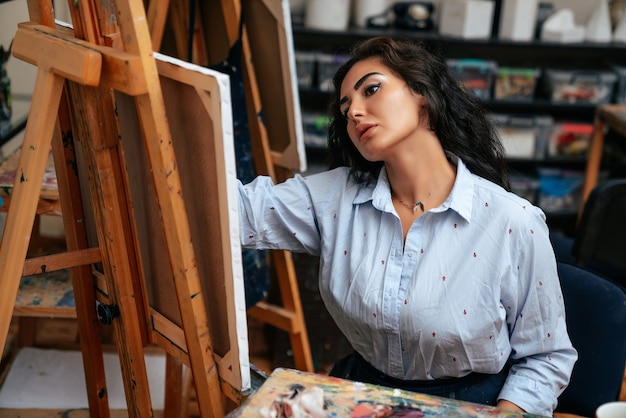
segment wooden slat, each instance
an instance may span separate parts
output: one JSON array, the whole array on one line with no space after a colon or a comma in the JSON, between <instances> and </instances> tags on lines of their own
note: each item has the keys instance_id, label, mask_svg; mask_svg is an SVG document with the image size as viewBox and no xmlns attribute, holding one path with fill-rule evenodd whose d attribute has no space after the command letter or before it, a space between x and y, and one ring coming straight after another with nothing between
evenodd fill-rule
<instances>
[{"instance_id":1,"label":"wooden slat","mask_svg":"<svg viewBox=\"0 0 626 418\"><path fill-rule=\"evenodd\" d=\"M295 333L300 332L298 321L296 321L296 316L294 312L280 306L274 305L261 301L247 311L248 315L272 326L287 332L291 332Z\"/></svg>"},{"instance_id":2,"label":"wooden slat","mask_svg":"<svg viewBox=\"0 0 626 418\"><path fill-rule=\"evenodd\" d=\"M16 305L13 312L14 316L21 317L50 318L77 318L76 309L73 307L60 307L54 306L50 307L27 305Z\"/></svg>"},{"instance_id":3,"label":"wooden slat","mask_svg":"<svg viewBox=\"0 0 626 418\"><path fill-rule=\"evenodd\" d=\"M16 57L37 66L45 68L51 66L53 72L83 85L97 86L102 85L132 95L145 94L147 90L146 81L142 74L141 60L136 56L109 46L92 44L86 41L74 37L73 33L60 26L56 29L32 23L20 23L15 39L13 50ZM74 58L77 53L78 57Z\"/></svg>"},{"instance_id":4,"label":"wooden slat","mask_svg":"<svg viewBox=\"0 0 626 418\"><path fill-rule=\"evenodd\" d=\"M80 44L69 42L65 39L49 35L46 30L38 31L34 30L32 25L20 24L13 40L12 52L15 57L47 70L64 78L86 85L97 86L100 81L102 58L100 53ZM52 30L50 27L45 29Z\"/></svg>"},{"instance_id":5,"label":"wooden slat","mask_svg":"<svg viewBox=\"0 0 626 418\"><path fill-rule=\"evenodd\" d=\"M91 248L80 250L70 251L62 253L43 256L27 259L24 263L22 274L24 276L39 274L75 267L101 262L102 258L100 248Z\"/></svg>"}]
</instances>

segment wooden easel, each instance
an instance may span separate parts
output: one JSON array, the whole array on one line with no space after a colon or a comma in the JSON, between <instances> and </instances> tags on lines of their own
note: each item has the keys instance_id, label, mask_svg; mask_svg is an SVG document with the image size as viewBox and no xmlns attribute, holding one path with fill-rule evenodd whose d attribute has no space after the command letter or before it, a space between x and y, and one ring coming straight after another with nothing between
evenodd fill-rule
<instances>
[{"instance_id":1,"label":"wooden easel","mask_svg":"<svg viewBox=\"0 0 626 418\"><path fill-rule=\"evenodd\" d=\"M297 369L312 372L314 368L293 259L290 252L276 250L271 252L276 281L279 286L282 303L282 307L263 300L247 311L249 315L288 333L294 355L294 364ZM253 62L247 30L245 24L242 31L243 53L242 63L245 79L245 89L247 109L253 153L253 157L257 174L270 176L276 183L294 175L292 170L276 162L282 159L271 149L266 128L260 117L262 110L256 73ZM150 0L147 6L147 15L152 35L153 48L159 51L168 15L176 40L178 55L180 59L188 59L186 52L188 48L188 34L193 31L192 62L205 66L209 65L206 48L202 35L202 22L197 14L191 32L189 19L186 13L190 0ZM221 8L229 45L233 44L239 35L238 28L243 5L237 0L221 0Z\"/></svg>"},{"instance_id":2,"label":"wooden easel","mask_svg":"<svg viewBox=\"0 0 626 418\"><path fill-rule=\"evenodd\" d=\"M120 359L129 417L153 416L143 350L145 345L155 343L164 348L168 356L168 386L175 389L166 391L165 416L177 416L181 408L170 396L181 383L182 364L187 364L192 371L201 416L223 417L225 396L238 403L244 394L219 376L194 252L181 183L156 64L141 0L117 0L113 2L82 0L71 4L73 31L55 25L49 0L28 0L31 23L21 24L15 37L14 55L39 67L12 198L0 247L0 344L4 346L20 279L27 266L38 264L43 272L71 267L91 417L109 417L101 347L97 330L97 318L112 325ZM180 327L149 305L141 263L124 157L120 144L113 91L124 93L134 101L159 206L181 322ZM68 252L47 257L43 260L25 260L45 165L51 145L54 154L67 239ZM83 199L78 164L81 160L88 173L90 201ZM90 248L86 224L92 214L99 246Z\"/></svg>"}]
</instances>

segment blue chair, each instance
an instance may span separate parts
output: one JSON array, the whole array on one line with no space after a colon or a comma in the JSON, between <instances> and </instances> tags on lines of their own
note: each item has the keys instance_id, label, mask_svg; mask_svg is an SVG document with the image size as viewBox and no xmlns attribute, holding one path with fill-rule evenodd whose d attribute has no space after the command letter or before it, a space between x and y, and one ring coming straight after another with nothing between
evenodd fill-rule
<instances>
[{"instance_id":1,"label":"blue chair","mask_svg":"<svg viewBox=\"0 0 626 418\"><path fill-rule=\"evenodd\" d=\"M574 367L572 377L569 385L560 397L556 412L568 413L585 416L594 416L595 411L599 405L619 399L626 363L626 289L614 282L579 266L558 261L558 266L565 306L567 326L573 346L578 350L579 358Z\"/></svg>"}]
</instances>

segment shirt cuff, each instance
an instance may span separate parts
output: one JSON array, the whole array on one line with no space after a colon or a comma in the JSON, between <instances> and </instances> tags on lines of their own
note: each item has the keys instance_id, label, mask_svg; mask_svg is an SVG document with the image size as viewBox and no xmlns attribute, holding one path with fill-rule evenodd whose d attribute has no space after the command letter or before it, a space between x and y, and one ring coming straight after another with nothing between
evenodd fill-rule
<instances>
[{"instance_id":1,"label":"shirt cuff","mask_svg":"<svg viewBox=\"0 0 626 418\"><path fill-rule=\"evenodd\" d=\"M536 414L548 417L552 416L557 403L553 388L523 376L509 374L499 395L497 400L507 400L515 404L530 414Z\"/></svg>"}]
</instances>

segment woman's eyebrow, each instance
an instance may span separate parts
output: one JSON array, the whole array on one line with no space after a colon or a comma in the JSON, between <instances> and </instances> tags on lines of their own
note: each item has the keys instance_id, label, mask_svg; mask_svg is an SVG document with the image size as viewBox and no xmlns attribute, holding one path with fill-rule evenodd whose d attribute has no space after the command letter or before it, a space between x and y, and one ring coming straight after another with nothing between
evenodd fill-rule
<instances>
[{"instance_id":1,"label":"woman's eyebrow","mask_svg":"<svg viewBox=\"0 0 626 418\"><path fill-rule=\"evenodd\" d=\"M361 77L355 84L353 88L354 90L358 90L361 86L366 80L368 78L374 75L379 75L382 73L374 72L370 72ZM339 103L340 105L344 104L347 100L347 96L345 96L341 98Z\"/></svg>"}]
</instances>

